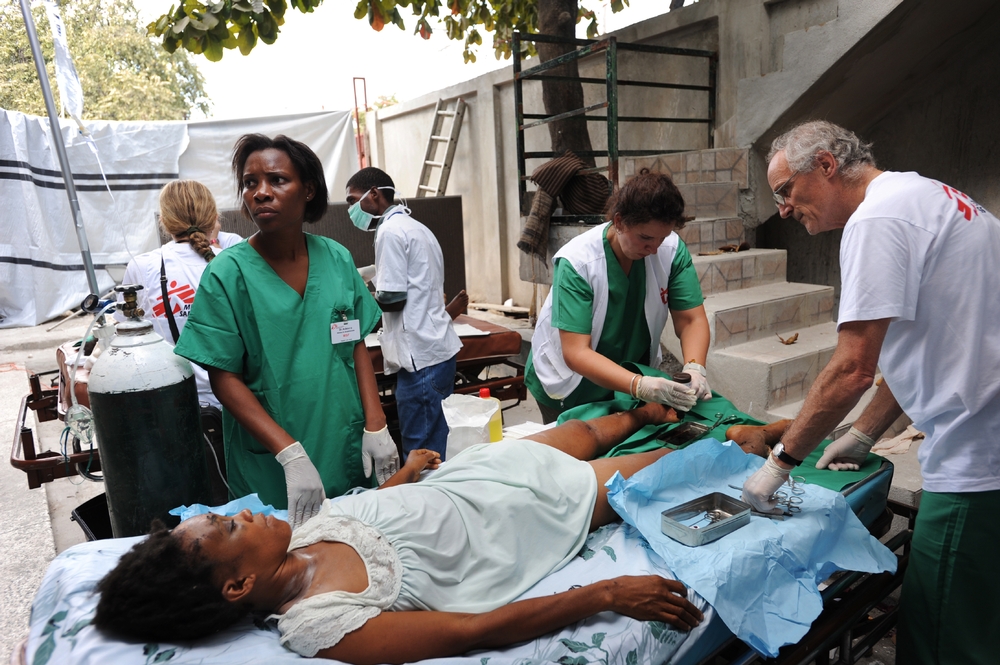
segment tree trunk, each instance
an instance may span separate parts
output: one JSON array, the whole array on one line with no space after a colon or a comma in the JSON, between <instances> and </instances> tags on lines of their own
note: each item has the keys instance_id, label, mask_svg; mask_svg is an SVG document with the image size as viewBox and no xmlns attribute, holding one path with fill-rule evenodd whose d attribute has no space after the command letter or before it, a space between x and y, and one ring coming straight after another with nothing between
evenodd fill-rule
<instances>
[{"instance_id":1,"label":"tree trunk","mask_svg":"<svg viewBox=\"0 0 1000 665\"><path fill-rule=\"evenodd\" d=\"M578 5L577 0L538 0L539 30L540 34L574 38ZM578 154L593 150L586 121L582 115L548 123L552 150L558 154L570 150ZM585 105L582 84L577 81L558 81L542 80L543 105L547 115L554 115L581 108ZM538 43L539 61L546 61L576 49L572 44L556 44ZM577 62L573 61L545 73L563 76L579 76ZM590 166L594 165L594 158L580 155L581 159Z\"/></svg>"}]
</instances>

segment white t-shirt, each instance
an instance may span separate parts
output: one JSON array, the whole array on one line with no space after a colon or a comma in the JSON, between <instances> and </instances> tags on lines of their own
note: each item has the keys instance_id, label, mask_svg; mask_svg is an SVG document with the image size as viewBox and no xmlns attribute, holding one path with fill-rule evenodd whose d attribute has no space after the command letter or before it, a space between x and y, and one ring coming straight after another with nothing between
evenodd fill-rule
<instances>
[{"instance_id":1,"label":"white t-shirt","mask_svg":"<svg viewBox=\"0 0 1000 665\"><path fill-rule=\"evenodd\" d=\"M927 437L918 451L925 489L936 493L1000 490L1000 268L1000 221L960 191L914 173L886 172L874 179L867 188L865 198L846 225L841 245L842 286L839 323L892 318L881 351L879 366L898 403Z\"/></svg>"},{"instance_id":2,"label":"white t-shirt","mask_svg":"<svg viewBox=\"0 0 1000 665\"><path fill-rule=\"evenodd\" d=\"M174 342L164 308L160 278L161 255L165 266L169 304L179 333L183 330L202 274L208 263L189 244L170 241L160 248L135 257L127 266L122 284L140 284L144 288L138 292L137 303L145 312L144 317L151 320L155 332L174 347ZM200 401L221 408L220 404L212 392L206 370L192 363ZM123 315L116 310L115 318L120 321L124 320ZM217 254L222 250L213 246L213 251Z\"/></svg>"},{"instance_id":3,"label":"white t-shirt","mask_svg":"<svg viewBox=\"0 0 1000 665\"><path fill-rule=\"evenodd\" d=\"M403 369L411 372L446 361L457 353L462 344L454 330L451 317L445 310L443 286L444 282L443 256L439 243L427 227L410 217L402 207L396 206L387 211L376 232L375 251L376 276L374 280L376 291L406 293L406 303L401 312L383 312L383 329L381 341L385 373L391 374Z\"/></svg>"},{"instance_id":4,"label":"white t-shirt","mask_svg":"<svg viewBox=\"0 0 1000 665\"><path fill-rule=\"evenodd\" d=\"M244 240L244 238L238 234L219 231L217 238L217 242L220 249L226 249Z\"/></svg>"}]
</instances>

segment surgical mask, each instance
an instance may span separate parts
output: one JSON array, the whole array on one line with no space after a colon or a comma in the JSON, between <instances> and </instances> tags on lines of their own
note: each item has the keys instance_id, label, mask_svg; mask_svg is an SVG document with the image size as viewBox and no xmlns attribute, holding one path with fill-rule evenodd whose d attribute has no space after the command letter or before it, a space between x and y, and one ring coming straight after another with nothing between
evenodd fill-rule
<instances>
[{"instance_id":1,"label":"surgical mask","mask_svg":"<svg viewBox=\"0 0 1000 665\"><path fill-rule=\"evenodd\" d=\"M382 215L373 215L365 211L361 207L361 202L371 193L371 189L364 196L349 207L348 212L350 218L355 227L363 231L370 232L375 230L372 223L374 219L382 218ZM376 188L381 190L388 189L395 191L395 187L385 186Z\"/></svg>"}]
</instances>

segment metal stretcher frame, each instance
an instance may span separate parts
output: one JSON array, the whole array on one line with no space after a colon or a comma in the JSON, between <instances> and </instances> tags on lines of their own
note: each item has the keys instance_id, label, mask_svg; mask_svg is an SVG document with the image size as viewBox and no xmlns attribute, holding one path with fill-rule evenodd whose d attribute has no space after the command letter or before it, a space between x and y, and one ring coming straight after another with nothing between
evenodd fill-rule
<instances>
[{"instance_id":1,"label":"metal stretcher frame","mask_svg":"<svg viewBox=\"0 0 1000 665\"><path fill-rule=\"evenodd\" d=\"M752 663L764 663L776 665L832 665L853 664L868 653L871 648L894 627L898 618L896 607L884 610L882 615L873 619L868 614L901 584L908 562L908 544L912 536L912 529L905 529L884 543L897 555L897 572L875 574L855 572L844 573L822 592L824 609L805 636L796 644L783 647L776 658L770 659L760 655L733 635L707 657L699 661L699 665L711 665L722 662L732 665L748 665ZM864 524L874 536L881 538L888 532L892 522L893 512L886 499L893 472L892 463L884 460L879 469L864 480L850 485L841 492ZM829 654L835 648L839 649L836 661L831 661Z\"/></svg>"}]
</instances>

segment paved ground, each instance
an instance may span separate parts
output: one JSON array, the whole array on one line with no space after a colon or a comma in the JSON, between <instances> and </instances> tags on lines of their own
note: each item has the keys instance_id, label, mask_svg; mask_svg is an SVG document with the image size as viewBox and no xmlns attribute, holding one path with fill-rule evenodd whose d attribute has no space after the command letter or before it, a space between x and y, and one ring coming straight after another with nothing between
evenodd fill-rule
<instances>
[{"instance_id":1,"label":"paved ground","mask_svg":"<svg viewBox=\"0 0 1000 665\"><path fill-rule=\"evenodd\" d=\"M28 490L26 475L3 462L0 466L0 658L5 658L26 634L31 602L48 564L55 554L85 539L81 528L69 519L71 510L103 490L103 484L67 479L46 484L43 489ZM45 331L52 323L32 328L0 330L0 440L8 445L13 441L20 400L28 391L26 369L41 371L55 368L55 347L68 340L79 339L84 333L89 320L75 319L50 332ZM504 411L504 426L541 421L537 406L530 395L526 401ZM858 661L866 665L893 665L895 661L895 646L890 636L878 643L870 656ZM29 417L29 425L36 429L37 436L49 445L58 440L62 425L59 421L39 424ZM526 340L530 339L531 329L527 321L475 312L476 316L518 329ZM898 517L894 523L894 531L904 526L903 520ZM898 591L887 601L891 604L898 602Z\"/></svg>"},{"instance_id":2,"label":"paved ground","mask_svg":"<svg viewBox=\"0 0 1000 665\"><path fill-rule=\"evenodd\" d=\"M26 475L5 461L0 464L0 657L6 659L14 647L26 635L31 602L48 564L56 553L46 492L43 488L28 490ZM10 455L9 446L14 440L20 401L29 391L25 367L38 371L56 368L55 348L64 341L81 337L89 321L75 319L50 332L45 331L52 323L39 327L0 330L0 437L4 458ZM45 423L57 427L55 434L57 439L61 423ZM30 415L28 425L35 427L34 417Z\"/></svg>"}]
</instances>

